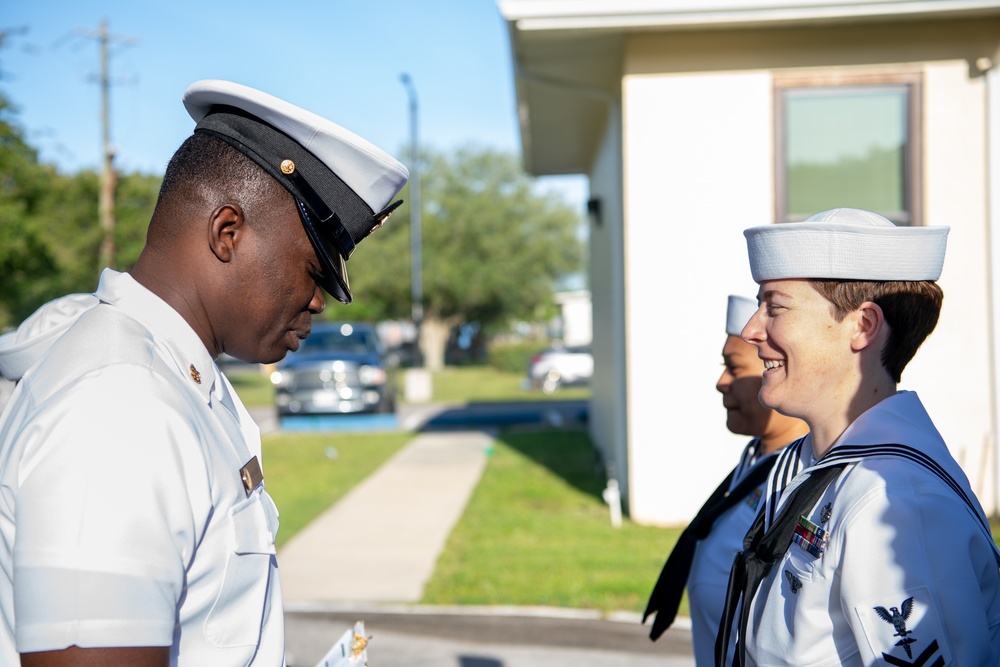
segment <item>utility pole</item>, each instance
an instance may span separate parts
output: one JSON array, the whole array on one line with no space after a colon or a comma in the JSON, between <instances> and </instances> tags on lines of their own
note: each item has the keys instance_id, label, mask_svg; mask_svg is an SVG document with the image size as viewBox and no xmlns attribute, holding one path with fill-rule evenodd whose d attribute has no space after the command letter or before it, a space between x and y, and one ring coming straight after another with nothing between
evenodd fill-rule
<instances>
[{"instance_id":1,"label":"utility pole","mask_svg":"<svg viewBox=\"0 0 1000 667\"><path fill-rule=\"evenodd\" d=\"M102 19L96 31L77 27L75 34L98 40L100 57L100 73L97 78L101 89L101 113L103 160L100 183L99 214L103 235L100 251L100 266L114 268L115 246L114 234L115 230L115 214L114 205L117 176L113 163L116 154L110 138L110 90L109 43L113 41L128 45L135 43L135 39L130 37L111 35L108 31L107 21Z\"/></svg>"},{"instance_id":2,"label":"utility pole","mask_svg":"<svg viewBox=\"0 0 1000 667\"><path fill-rule=\"evenodd\" d=\"M410 169L411 255L411 289L412 317L416 334L414 345L414 368L422 368L424 364L421 348L421 334L423 314L421 207L419 163L418 124L418 103L416 90L411 78L406 72L399 76L407 92L409 104L410 136Z\"/></svg>"}]
</instances>

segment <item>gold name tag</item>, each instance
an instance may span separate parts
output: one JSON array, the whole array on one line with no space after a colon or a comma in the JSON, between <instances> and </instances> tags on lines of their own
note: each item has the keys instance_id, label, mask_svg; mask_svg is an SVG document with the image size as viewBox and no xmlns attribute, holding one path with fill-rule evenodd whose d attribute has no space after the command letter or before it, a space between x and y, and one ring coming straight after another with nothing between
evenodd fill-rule
<instances>
[{"instance_id":1,"label":"gold name tag","mask_svg":"<svg viewBox=\"0 0 1000 667\"><path fill-rule=\"evenodd\" d=\"M263 477L259 462L255 455L247 464L240 469L240 474L246 494L248 497L255 488L263 482Z\"/></svg>"}]
</instances>

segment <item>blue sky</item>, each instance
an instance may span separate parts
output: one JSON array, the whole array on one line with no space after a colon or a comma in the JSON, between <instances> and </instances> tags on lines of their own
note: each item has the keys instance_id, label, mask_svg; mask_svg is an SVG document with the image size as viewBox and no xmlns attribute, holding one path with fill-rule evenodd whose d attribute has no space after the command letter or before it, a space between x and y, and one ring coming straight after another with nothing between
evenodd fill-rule
<instances>
[{"instance_id":1,"label":"blue sky","mask_svg":"<svg viewBox=\"0 0 1000 667\"><path fill-rule=\"evenodd\" d=\"M130 44L111 43L111 133L120 170L161 173L172 153L194 126L179 100L190 82L206 78L226 79L253 86L334 120L398 157L409 143L408 97L399 74L410 74L419 99L419 135L421 143L445 152L469 144L520 153L510 50L506 26L493 0L307 0L293 3L173 0L168 2L39 0L4 0L0 30L15 31L0 52L0 88L19 109L16 118L43 159L70 171L100 165L101 147L98 44L78 31L96 32L100 21L107 20L111 35L130 39ZM582 206L586 188L582 177L542 179L543 184L557 189L574 205Z\"/></svg>"}]
</instances>

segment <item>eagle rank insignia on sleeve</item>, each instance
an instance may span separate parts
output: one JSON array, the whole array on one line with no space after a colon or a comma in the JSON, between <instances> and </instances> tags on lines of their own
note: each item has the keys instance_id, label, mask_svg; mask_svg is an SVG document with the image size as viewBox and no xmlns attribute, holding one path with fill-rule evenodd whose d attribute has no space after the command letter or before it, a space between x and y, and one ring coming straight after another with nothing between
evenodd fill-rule
<instances>
[{"instance_id":1,"label":"eagle rank insignia on sleeve","mask_svg":"<svg viewBox=\"0 0 1000 667\"><path fill-rule=\"evenodd\" d=\"M897 604L886 604L884 598L857 605L855 611L861 620L871 649L878 664L893 667L909 666L942 667L950 663L948 647L940 644L937 638L943 636L938 610L927 602L933 599L926 587L905 591L902 601Z\"/></svg>"},{"instance_id":2,"label":"eagle rank insignia on sleeve","mask_svg":"<svg viewBox=\"0 0 1000 667\"><path fill-rule=\"evenodd\" d=\"M902 602L900 608L893 606L888 610L882 606L877 606L873 609L881 619L893 625L895 630L894 636L901 637L896 646L902 646L908 657L912 658L912 650L910 644L915 643L916 639L909 637L911 633L906 627L906 621L912 612L913 604L913 597L909 597Z\"/></svg>"}]
</instances>

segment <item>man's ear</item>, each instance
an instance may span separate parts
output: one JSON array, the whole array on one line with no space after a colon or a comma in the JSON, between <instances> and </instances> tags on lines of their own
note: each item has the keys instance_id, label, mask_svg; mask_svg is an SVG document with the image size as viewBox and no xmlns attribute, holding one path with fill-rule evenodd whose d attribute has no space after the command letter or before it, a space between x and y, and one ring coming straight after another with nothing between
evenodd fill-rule
<instances>
[{"instance_id":1,"label":"man's ear","mask_svg":"<svg viewBox=\"0 0 1000 667\"><path fill-rule=\"evenodd\" d=\"M851 342L852 350L858 351L883 342L888 337L888 327L881 307L873 302L866 301L852 314L855 324Z\"/></svg>"},{"instance_id":2,"label":"man's ear","mask_svg":"<svg viewBox=\"0 0 1000 667\"><path fill-rule=\"evenodd\" d=\"M213 254L222 262L228 263L232 260L238 239L246 224L242 208L236 204L224 204L213 211L210 217L209 236L208 241Z\"/></svg>"}]
</instances>

